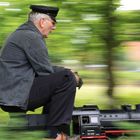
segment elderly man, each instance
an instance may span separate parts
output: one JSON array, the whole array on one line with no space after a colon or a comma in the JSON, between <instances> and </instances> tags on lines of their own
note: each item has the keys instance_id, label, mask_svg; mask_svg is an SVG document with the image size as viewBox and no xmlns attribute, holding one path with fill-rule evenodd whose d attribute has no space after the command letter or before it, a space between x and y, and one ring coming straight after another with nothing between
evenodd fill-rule
<instances>
[{"instance_id":1,"label":"elderly man","mask_svg":"<svg viewBox=\"0 0 140 140\"><path fill-rule=\"evenodd\" d=\"M30 7L32 11L29 14L28 21L16 29L8 38L1 51L0 58L0 104L3 109L7 111L21 111L25 112L29 110L33 110L39 107L43 106L43 113L48 113L48 123L47 121L48 130L50 130L50 138L51 136L51 131L53 131L53 137L57 139L61 139L59 133L65 133L65 126L69 124L71 120L76 89L76 86L78 86L80 77L73 72L69 69L57 66L52 66L49 59L48 52L44 39L48 37L49 33L53 31L56 27L56 17L59 10L57 7L51 7L39 5L31 5Z\"/></svg>"}]
</instances>

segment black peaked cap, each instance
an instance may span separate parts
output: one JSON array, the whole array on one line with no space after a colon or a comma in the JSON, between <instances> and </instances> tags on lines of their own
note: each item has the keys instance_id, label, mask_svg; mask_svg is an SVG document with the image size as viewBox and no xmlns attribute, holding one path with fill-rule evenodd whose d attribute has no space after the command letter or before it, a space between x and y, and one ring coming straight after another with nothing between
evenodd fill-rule
<instances>
[{"instance_id":1,"label":"black peaked cap","mask_svg":"<svg viewBox=\"0 0 140 140\"><path fill-rule=\"evenodd\" d=\"M49 15L52 19L56 21L55 18L57 16L59 9L58 7L45 6L41 5L30 5L30 10L31 8L33 12L43 13Z\"/></svg>"}]
</instances>

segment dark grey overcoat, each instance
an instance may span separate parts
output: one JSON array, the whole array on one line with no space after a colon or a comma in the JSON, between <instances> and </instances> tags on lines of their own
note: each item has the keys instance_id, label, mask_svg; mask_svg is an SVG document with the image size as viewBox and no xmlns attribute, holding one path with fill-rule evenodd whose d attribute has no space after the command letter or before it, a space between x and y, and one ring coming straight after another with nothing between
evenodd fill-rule
<instances>
[{"instance_id":1,"label":"dark grey overcoat","mask_svg":"<svg viewBox=\"0 0 140 140\"><path fill-rule=\"evenodd\" d=\"M29 93L34 79L36 74L39 75L47 75L54 72L55 71L50 62L48 57L48 53L45 42L42 35L32 22L27 22L19 27L18 29L9 36L0 53L0 105L17 106L21 107L22 109L26 109L28 102Z\"/></svg>"}]
</instances>

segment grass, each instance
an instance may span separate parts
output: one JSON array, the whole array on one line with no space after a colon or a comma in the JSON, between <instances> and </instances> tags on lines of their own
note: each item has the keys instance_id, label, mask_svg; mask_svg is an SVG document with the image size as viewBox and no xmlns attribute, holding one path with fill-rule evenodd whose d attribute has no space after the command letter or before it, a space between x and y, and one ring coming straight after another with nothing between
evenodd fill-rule
<instances>
[{"instance_id":1,"label":"grass","mask_svg":"<svg viewBox=\"0 0 140 140\"><path fill-rule=\"evenodd\" d=\"M75 102L75 106L81 106L85 104L91 104L98 105L100 109L108 108L111 103L110 104L110 100L106 94L107 87L100 85L85 85L81 88L82 89L77 91ZM117 86L114 90L114 102L111 104L114 104L114 106L118 107L123 104L132 104L132 106L133 106L140 103L140 87L138 86L126 85L128 86Z\"/></svg>"}]
</instances>

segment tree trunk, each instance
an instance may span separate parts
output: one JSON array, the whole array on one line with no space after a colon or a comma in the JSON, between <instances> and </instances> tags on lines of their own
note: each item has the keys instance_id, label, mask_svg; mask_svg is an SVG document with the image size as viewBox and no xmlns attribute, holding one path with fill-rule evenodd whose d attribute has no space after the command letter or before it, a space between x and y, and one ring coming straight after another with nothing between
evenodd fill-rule
<instances>
[{"instance_id":1,"label":"tree trunk","mask_svg":"<svg viewBox=\"0 0 140 140\"><path fill-rule=\"evenodd\" d=\"M106 62L105 62L107 66L106 72L107 76L107 86L108 84L107 95L111 98L113 98L113 94L115 83L115 81L113 73L113 61L114 63L113 57L114 51L113 51L114 49L112 48L117 47L117 43L116 36L114 28L114 24L116 21L116 17L114 16L114 12L116 8L114 4L114 1L116 0L106 0L105 12L104 12L103 16L105 24L104 28L105 32L104 31L103 39L105 43L106 50L105 57Z\"/></svg>"}]
</instances>

